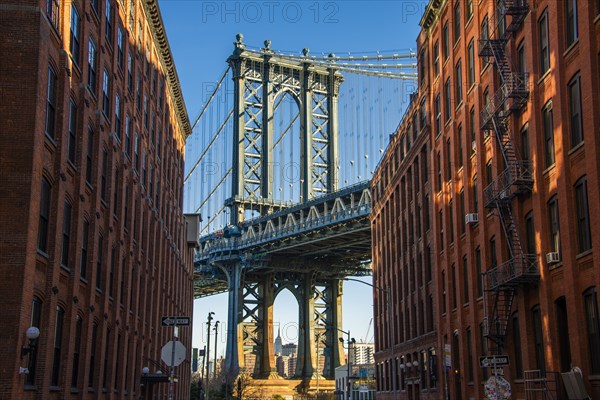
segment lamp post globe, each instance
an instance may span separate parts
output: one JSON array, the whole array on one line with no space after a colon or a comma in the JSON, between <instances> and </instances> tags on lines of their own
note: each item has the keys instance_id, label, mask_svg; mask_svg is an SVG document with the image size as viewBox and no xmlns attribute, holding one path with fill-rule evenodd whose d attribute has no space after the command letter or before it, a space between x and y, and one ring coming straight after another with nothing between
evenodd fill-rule
<instances>
[{"instance_id":1,"label":"lamp post globe","mask_svg":"<svg viewBox=\"0 0 600 400\"><path fill-rule=\"evenodd\" d=\"M147 375L150 371L149 367L143 367L142 369L142 373L143 375Z\"/></svg>"},{"instance_id":2,"label":"lamp post globe","mask_svg":"<svg viewBox=\"0 0 600 400\"><path fill-rule=\"evenodd\" d=\"M30 340L36 340L39 336L40 332L38 328L34 326L30 326L26 331L26 337Z\"/></svg>"}]
</instances>

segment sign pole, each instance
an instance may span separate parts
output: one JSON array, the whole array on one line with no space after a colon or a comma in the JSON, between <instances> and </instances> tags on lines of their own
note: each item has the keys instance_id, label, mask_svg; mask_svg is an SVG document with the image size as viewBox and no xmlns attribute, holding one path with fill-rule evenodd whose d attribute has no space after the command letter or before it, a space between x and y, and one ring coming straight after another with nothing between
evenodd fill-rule
<instances>
[{"instance_id":1,"label":"sign pole","mask_svg":"<svg viewBox=\"0 0 600 400\"><path fill-rule=\"evenodd\" d=\"M174 326L173 335L173 340L171 356L171 366L170 371L169 388L169 392L168 399L171 400L173 399L174 389L174 374L175 356L175 352L176 342L178 339L178 335L176 334L177 328L177 318L175 318L174 321L173 328Z\"/></svg>"}]
</instances>

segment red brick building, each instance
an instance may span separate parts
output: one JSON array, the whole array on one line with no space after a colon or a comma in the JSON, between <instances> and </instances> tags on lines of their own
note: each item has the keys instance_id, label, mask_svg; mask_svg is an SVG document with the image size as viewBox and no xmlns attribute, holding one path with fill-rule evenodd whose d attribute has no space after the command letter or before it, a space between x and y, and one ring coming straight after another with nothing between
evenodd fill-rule
<instances>
[{"instance_id":1,"label":"red brick building","mask_svg":"<svg viewBox=\"0 0 600 400\"><path fill-rule=\"evenodd\" d=\"M478 366L480 355L507 354L510 364L502 370L512 387L513 398L525 398L527 389L540 389L542 381L547 389L563 399L561 372L581 367L586 390L592 398L600 397L600 333L597 292L600 286L599 261L593 250L600 248L599 218L592 210L599 199L600 63L600 2L596 0L574 1L552 1L432 0L425 11L418 40L420 84L418 96L425 99L427 120L430 126L428 154L432 195L431 230L424 235L431 237L437 365L439 379L437 397L450 399L483 398L483 384L491 372ZM373 255L376 283L389 284L382 277L402 278L396 259L382 259L376 251L390 251L388 237L404 234L400 219L382 227L377 207L394 207L378 196L373 217L373 232L383 231L383 236L377 236ZM393 143L373 179L373 190L393 191L393 184L384 177L392 164ZM393 383L379 388L387 398L416 398L413 391ZM396 328L402 327L402 300L404 293L400 291L394 304ZM399 342L410 348L394 355L421 351L421 345ZM377 350L381 358L388 353L385 340ZM419 360L420 370L426 366Z\"/></svg>"},{"instance_id":2,"label":"red brick building","mask_svg":"<svg viewBox=\"0 0 600 400\"><path fill-rule=\"evenodd\" d=\"M0 275L1 328L0 333L0 399L82 399L137 398L167 391L167 384L141 385L142 368L167 372L160 360L160 349L171 337L173 330L161 327L161 315L191 315L193 295L192 248L188 246L182 204L184 148L190 127L175 69L156 0L122 0L60 1L8 0L0 6L0 51L2 55L0 95ZM180 366L175 398L187 398L190 380L189 359ZM31 325L40 328L34 350L22 356L21 349L30 347L25 332ZM191 346L191 328L181 328L180 338L188 350Z\"/></svg>"}]
</instances>

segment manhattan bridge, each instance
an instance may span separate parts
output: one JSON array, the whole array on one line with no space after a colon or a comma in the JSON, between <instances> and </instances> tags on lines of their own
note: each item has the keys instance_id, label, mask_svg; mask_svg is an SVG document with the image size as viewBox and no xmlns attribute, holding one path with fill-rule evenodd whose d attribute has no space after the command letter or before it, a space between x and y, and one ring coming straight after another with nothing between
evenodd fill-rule
<instances>
[{"instance_id":1,"label":"manhattan bridge","mask_svg":"<svg viewBox=\"0 0 600 400\"><path fill-rule=\"evenodd\" d=\"M238 34L228 65L193 125L193 134L188 140L185 198L187 212L200 213L204 219L195 266L195 294L196 298L227 292L229 300L225 367L228 371L245 372L257 379L277 379L274 351L273 306L276 296L286 288L293 294L299 305L298 359L295 378L307 382L318 376L333 380L335 368L342 364L344 355L340 329L342 285L344 277L371 275L371 240L369 216L371 208L370 177L407 105L409 94L416 90L416 55L412 51L313 56L307 48L297 55L273 51L268 39L262 48L252 48L244 43L242 34ZM320 365L317 360L319 348L323 351L325 362Z\"/></svg>"}]
</instances>

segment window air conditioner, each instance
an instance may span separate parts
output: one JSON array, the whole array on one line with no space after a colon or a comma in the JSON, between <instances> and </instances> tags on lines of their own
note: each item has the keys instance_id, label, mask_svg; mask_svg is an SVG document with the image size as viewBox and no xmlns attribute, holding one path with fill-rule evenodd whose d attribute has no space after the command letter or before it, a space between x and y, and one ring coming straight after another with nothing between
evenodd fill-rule
<instances>
[{"instance_id":1,"label":"window air conditioner","mask_svg":"<svg viewBox=\"0 0 600 400\"><path fill-rule=\"evenodd\" d=\"M465 215L465 223L467 224L471 224L478 223L478 213L469 213Z\"/></svg>"},{"instance_id":2,"label":"window air conditioner","mask_svg":"<svg viewBox=\"0 0 600 400\"><path fill-rule=\"evenodd\" d=\"M554 264L559 262L560 261L560 257L558 252L550 252L546 254L546 260L548 264Z\"/></svg>"}]
</instances>

